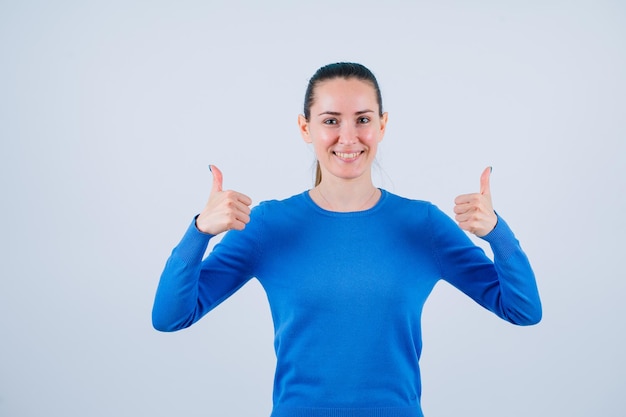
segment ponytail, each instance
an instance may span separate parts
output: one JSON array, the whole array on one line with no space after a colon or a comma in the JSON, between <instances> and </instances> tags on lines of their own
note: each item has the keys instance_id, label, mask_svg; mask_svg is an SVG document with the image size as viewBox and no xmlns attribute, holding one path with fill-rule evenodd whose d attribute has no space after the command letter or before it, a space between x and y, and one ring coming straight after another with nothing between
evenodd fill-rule
<instances>
[{"instance_id":1,"label":"ponytail","mask_svg":"<svg viewBox=\"0 0 626 417\"><path fill-rule=\"evenodd\" d=\"M321 183L322 179L322 172L321 170L319 161L317 161L316 164L315 182L315 186L317 186Z\"/></svg>"}]
</instances>

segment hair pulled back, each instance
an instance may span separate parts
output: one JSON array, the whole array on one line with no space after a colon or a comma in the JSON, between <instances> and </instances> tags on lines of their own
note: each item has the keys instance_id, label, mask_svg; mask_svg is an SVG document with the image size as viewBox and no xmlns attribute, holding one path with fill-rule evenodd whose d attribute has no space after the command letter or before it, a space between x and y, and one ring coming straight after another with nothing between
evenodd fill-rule
<instances>
[{"instance_id":1,"label":"hair pulled back","mask_svg":"<svg viewBox=\"0 0 626 417\"><path fill-rule=\"evenodd\" d=\"M310 119L310 110L315 98L315 89L321 82L337 78L352 79L352 78L364 81L370 83L375 90L379 111L379 115L383 116L382 96L380 88L376 78L372 72L362 64L347 62L339 62L326 65L318 69L310 79L305 93L303 114L307 121ZM321 182L321 171L319 163L317 161L316 172L315 187Z\"/></svg>"}]
</instances>

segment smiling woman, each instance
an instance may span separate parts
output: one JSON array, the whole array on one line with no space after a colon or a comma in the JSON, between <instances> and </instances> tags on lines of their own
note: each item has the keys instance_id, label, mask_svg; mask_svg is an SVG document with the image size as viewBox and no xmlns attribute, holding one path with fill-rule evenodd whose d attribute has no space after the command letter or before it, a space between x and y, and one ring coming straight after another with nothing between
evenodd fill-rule
<instances>
[{"instance_id":1,"label":"smiling woman","mask_svg":"<svg viewBox=\"0 0 626 417\"><path fill-rule=\"evenodd\" d=\"M371 175L372 163L388 122L375 76L366 68L355 63L339 63L320 68L308 84L304 112L297 120L303 139L314 146L320 174L314 188L280 201L265 201L250 211L251 199L242 193L222 190L222 172L213 166L213 188L203 211L193 220L178 246L174 249L162 273L153 308L153 327L163 331L175 331L192 325L255 276L267 294L274 322L276 363L272 417L422 417L419 358L421 353L421 313L425 302L438 280L445 280L498 316L516 325L536 324L541 318L541 305L532 268L509 226L492 208L488 168L482 173L479 192L457 197L455 211L458 225L431 203L397 196L373 185ZM489 242L494 254L493 263L462 231L469 231ZM211 237L229 231L206 258L202 259Z\"/></svg>"},{"instance_id":2,"label":"smiling woman","mask_svg":"<svg viewBox=\"0 0 626 417\"><path fill-rule=\"evenodd\" d=\"M381 112L372 83L353 77L341 78L337 77L318 81L315 90L315 100L307 101L311 104L307 115L300 115L298 121L301 133L305 142L313 144L318 162L318 173L315 187L310 196L319 205L329 210L347 212L373 207L381 193L374 187L371 177L371 167L374 160L379 142L383 139L388 114Z\"/></svg>"},{"instance_id":3,"label":"smiling woman","mask_svg":"<svg viewBox=\"0 0 626 417\"><path fill-rule=\"evenodd\" d=\"M375 93L376 104L370 109L375 109L381 119L384 117L382 129L384 135L384 125L388 117L383 113L382 94L376 78L370 70L362 65L354 63L337 63L321 67L313 76L310 80L305 94L303 115L299 116L298 122L305 141L309 142L308 134L305 129L306 125L311 118L311 108L314 104L315 100L320 93L318 85L328 81L359 81L370 85L363 97L367 103L370 94ZM321 181L322 171L318 162L316 177L316 187ZM355 116L361 115L358 112L374 113L374 110L356 110ZM337 122L331 118L327 118L324 122L328 124ZM333 112L328 109L327 113L332 116ZM370 117L366 117L368 122Z\"/></svg>"}]
</instances>

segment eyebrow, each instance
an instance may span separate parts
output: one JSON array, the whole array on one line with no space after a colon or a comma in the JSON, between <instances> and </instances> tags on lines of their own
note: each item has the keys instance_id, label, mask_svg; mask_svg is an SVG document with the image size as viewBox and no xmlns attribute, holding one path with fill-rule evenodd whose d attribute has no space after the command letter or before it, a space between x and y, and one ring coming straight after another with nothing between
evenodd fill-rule
<instances>
[{"instance_id":1,"label":"eyebrow","mask_svg":"<svg viewBox=\"0 0 626 417\"><path fill-rule=\"evenodd\" d=\"M340 116L341 114L340 112L330 111L325 111L317 115L320 116L325 115ZM365 110L363 110L355 112L355 115L359 115L367 113L372 113L375 111L367 109Z\"/></svg>"}]
</instances>

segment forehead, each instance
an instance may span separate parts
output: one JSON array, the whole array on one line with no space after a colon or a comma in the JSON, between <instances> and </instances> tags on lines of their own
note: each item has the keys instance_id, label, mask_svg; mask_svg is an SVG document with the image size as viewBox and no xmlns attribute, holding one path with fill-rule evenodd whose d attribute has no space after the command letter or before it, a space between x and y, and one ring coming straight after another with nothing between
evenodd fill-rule
<instances>
[{"instance_id":1,"label":"forehead","mask_svg":"<svg viewBox=\"0 0 626 417\"><path fill-rule=\"evenodd\" d=\"M355 107L361 110L368 108L374 110L378 108L376 91L373 85L368 81L355 78L333 78L333 79L322 81L315 87L313 107Z\"/></svg>"}]
</instances>

